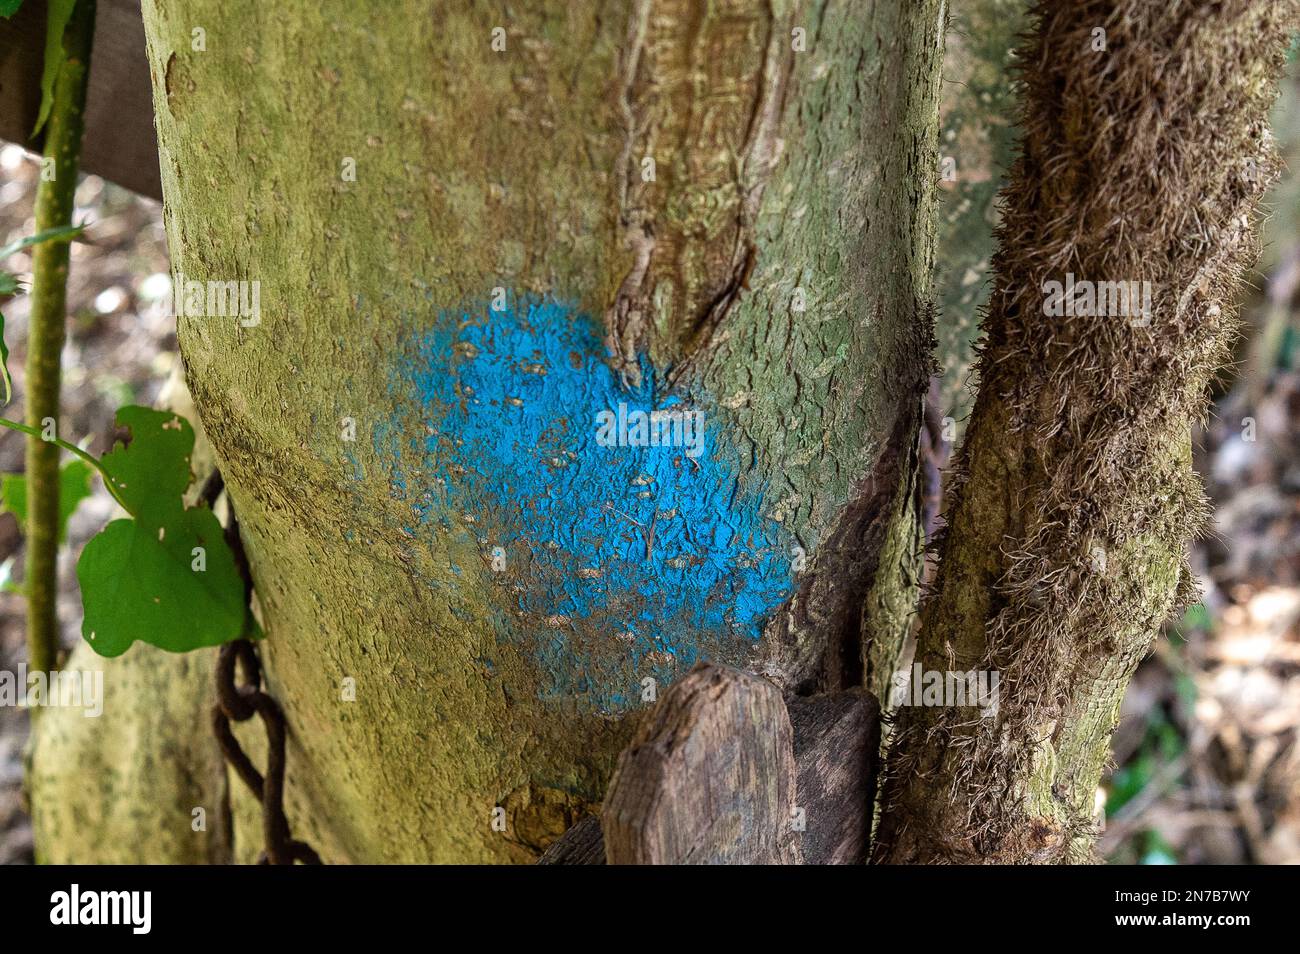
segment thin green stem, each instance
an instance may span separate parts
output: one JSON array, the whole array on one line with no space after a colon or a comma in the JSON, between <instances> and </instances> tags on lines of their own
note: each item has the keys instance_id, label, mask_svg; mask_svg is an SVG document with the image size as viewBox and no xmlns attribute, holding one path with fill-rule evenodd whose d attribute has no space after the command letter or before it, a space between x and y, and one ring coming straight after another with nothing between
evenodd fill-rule
<instances>
[{"instance_id":1,"label":"thin green stem","mask_svg":"<svg viewBox=\"0 0 1300 954\"><path fill-rule=\"evenodd\" d=\"M67 443L42 439L47 420L58 424L61 380L60 359L66 336L66 283L70 248L67 242L47 242L34 247L31 318L26 367L26 428L26 471L29 506L26 540L27 553L25 587L28 595L28 663L32 670L49 672L57 667L59 636L56 612L59 533L59 448ZM56 79L45 142L45 159L36 201L35 232L71 225L81 145L95 11L95 0L78 0L63 36L66 59Z\"/></svg>"},{"instance_id":2,"label":"thin green stem","mask_svg":"<svg viewBox=\"0 0 1300 954\"><path fill-rule=\"evenodd\" d=\"M100 475L106 488L118 504L130 513L130 508L117 489L113 477L97 458L77 446L56 437L49 440L50 443L73 454L94 468ZM38 429L0 416L0 426L25 433L30 436L45 440Z\"/></svg>"}]
</instances>

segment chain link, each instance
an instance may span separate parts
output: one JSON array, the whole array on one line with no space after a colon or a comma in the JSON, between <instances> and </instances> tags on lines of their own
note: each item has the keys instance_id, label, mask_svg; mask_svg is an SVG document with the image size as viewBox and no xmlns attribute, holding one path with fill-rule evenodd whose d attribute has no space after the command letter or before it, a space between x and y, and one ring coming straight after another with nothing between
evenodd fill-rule
<instances>
[{"instance_id":1,"label":"chain link","mask_svg":"<svg viewBox=\"0 0 1300 954\"><path fill-rule=\"evenodd\" d=\"M283 712L273 698L261 689L261 665L252 642L246 638L221 646L216 675L217 702L212 711L213 730L227 761L261 803L265 849L259 857L258 864L322 864L319 856L308 844L292 839L283 804L284 793L286 728ZM267 771L265 775L259 772L234 736L230 722L244 722L256 715L260 718L266 731L268 744ZM236 684L237 662L244 675L244 684Z\"/></svg>"},{"instance_id":2,"label":"chain link","mask_svg":"<svg viewBox=\"0 0 1300 954\"><path fill-rule=\"evenodd\" d=\"M221 646L216 672L217 703L212 710L213 731L226 760L261 803L265 848L259 857L258 864L322 864L319 855L307 843L293 839L284 810L284 795L286 756L286 722L280 706L262 687L262 668L254 644L245 638ZM256 715L260 718L267 735L267 770L265 776L258 771L235 737L230 723L247 721ZM252 592L252 579L232 503L227 496L229 514L224 533L244 583L246 603ZM212 508L225 486L219 471L212 471L202 489L199 500ZM236 668L242 670L244 683L236 684Z\"/></svg>"}]
</instances>

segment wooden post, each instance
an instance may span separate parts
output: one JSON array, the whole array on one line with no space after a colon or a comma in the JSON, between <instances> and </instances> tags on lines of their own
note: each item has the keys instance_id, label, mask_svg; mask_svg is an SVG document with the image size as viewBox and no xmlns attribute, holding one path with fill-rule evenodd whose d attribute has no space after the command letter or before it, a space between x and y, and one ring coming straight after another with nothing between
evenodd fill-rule
<instances>
[{"instance_id":1,"label":"wooden post","mask_svg":"<svg viewBox=\"0 0 1300 954\"><path fill-rule=\"evenodd\" d=\"M609 864L802 863L797 834L792 827L795 804L795 770L792 729L780 691L771 683L729 668L700 664L668 691L622 754L602 810L606 860Z\"/></svg>"},{"instance_id":2,"label":"wooden post","mask_svg":"<svg viewBox=\"0 0 1300 954\"><path fill-rule=\"evenodd\" d=\"M774 686L755 676L702 663L667 691L622 755L601 816L582 819L542 856L540 864L804 863L809 864L856 864L867 860L880 740L879 709L873 696L859 689L783 702ZM791 763L796 773L792 790L789 785Z\"/></svg>"},{"instance_id":3,"label":"wooden post","mask_svg":"<svg viewBox=\"0 0 1300 954\"><path fill-rule=\"evenodd\" d=\"M876 776L880 745L879 707L874 697L864 690L858 689L811 697L790 699L788 709L794 732L794 751L797 768L797 807L803 814L802 849L806 864L858 864L867 862L877 781Z\"/></svg>"},{"instance_id":4,"label":"wooden post","mask_svg":"<svg viewBox=\"0 0 1300 954\"><path fill-rule=\"evenodd\" d=\"M153 117L152 93L139 0L98 0L84 139L80 163L82 171L94 174L145 196L161 200L159 156ZM0 137L39 153L42 149L41 139L31 137L40 106L47 9L45 0L27 0L11 20L0 19Z\"/></svg>"}]
</instances>

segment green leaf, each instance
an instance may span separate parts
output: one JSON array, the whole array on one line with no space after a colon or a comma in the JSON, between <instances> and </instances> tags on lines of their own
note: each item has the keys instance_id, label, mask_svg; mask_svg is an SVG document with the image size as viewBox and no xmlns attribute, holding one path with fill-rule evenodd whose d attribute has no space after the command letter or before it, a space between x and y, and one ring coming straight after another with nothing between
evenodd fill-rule
<instances>
[{"instance_id":1,"label":"green leaf","mask_svg":"<svg viewBox=\"0 0 1300 954\"><path fill-rule=\"evenodd\" d=\"M79 504L91 494L90 479L94 470L87 463L78 459L73 459L64 464L60 472L59 523L59 543L65 542L68 520ZM13 513L22 526L27 521L27 496L26 477L21 474L5 474L0 477L0 513L6 512Z\"/></svg>"},{"instance_id":2,"label":"green leaf","mask_svg":"<svg viewBox=\"0 0 1300 954\"><path fill-rule=\"evenodd\" d=\"M79 237L84 233L86 226L82 224L59 226L47 229L33 235L18 239L0 248L0 261L18 252L35 245L47 242L67 242Z\"/></svg>"},{"instance_id":3,"label":"green leaf","mask_svg":"<svg viewBox=\"0 0 1300 954\"><path fill-rule=\"evenodd\" d=\"M32 133L33 137L39 132L47 120L53 104L54 87L66 58L63 42L64 33L76 4L77 0L48 0L47 25L42 81L42 100L37 122Z\"/></svg>"},{"instance_id":4,"label":"green leaf","mask_svg":"<svg viewBox=\"0 0 1300 954\"><path fill-rule=\"evenodd\" d=\"M97 653L106 656L121 655L138 639L174 653L228 642L242 635L248 614L243 583L217 518L206 507L185 508L182 495L191 483L190 460L195 437L189 423L175 414L139 407L125 407L118 412L117 424L132 431L131 444L117 447L100 461L133 519L115 520L85 546L77 567L85 613L83 636Z\"/></svg>"},{"instance_id":5,"label":"green leaf","mask_svg":"<svg viewBox=\"0 0 1300 954\"><path fill-rule=\"evenodd\" d=\"M153 528L138 520L116 519L86 545L77 567L85 611L83 635L94 651L104 656L120 656L137 639L176 653L224 643L240 637L246 614L242 582L216 516L207 508L193 508L176 515L166 527ZM206 571L195 571L193 551L199 546L206 550Z\"/></svg>"},{"instance_id":6,"label":"green leaf","mask_svg":"<svg viewBox=\"0 0 1300 954\"><path fill-rule=\"evenodd\" d=\"M0 0L0 17L9 18L21 7L23 0Z\"/></svg>"},{"instance_id":7,"label":"green leaf","mask_svg":"<svg viewBox=\"0 0 1300 954\"><path fill-rule=\"evenodd\" d=\"M192 481L190 458L194 443L193 430L187 421L175 413L139 406L129 406L118 409L116 426L130 430L132 438L128 445L119 444L101 459L101 465L113 480L124 506L134 516L160 526L173 511L178 512L183 509L182 497Z\"/></svg>"}]
</instances>

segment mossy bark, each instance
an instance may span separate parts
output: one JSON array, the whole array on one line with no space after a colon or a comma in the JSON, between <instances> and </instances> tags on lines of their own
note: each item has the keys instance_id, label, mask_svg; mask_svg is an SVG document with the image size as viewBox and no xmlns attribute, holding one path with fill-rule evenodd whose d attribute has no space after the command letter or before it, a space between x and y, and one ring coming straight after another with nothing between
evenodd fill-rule
<instances>
[{"instance_id":1,"label":"mossy bark","mask_svg":"<svg viewBox=\"0 0 1300 954\"><path fill-rule=\"evenodd\" d=\"M190 388L238 513L255 580L269 685L290 720L289 805L293 829L331 861L528 861L597 798L643 704L643 679L670 680L703 656L760 670L793 692L858 683L879 645L898 645L916 583L915 439L926 376L941 12L939 0L858 3L390 4L377 11L342 1L272 7L178 0L145 3L172 263L192 281L261 281L261 323L186 316L177 327ZM442 421L412 390L409 377L445 353L427 342L492 318L497 288L534 321L562 302L564 335L589 318L610 346L610 365L629 390L651 375L666 391L708 411L715 443L699 465L735 474L736 500L761 498L750 532L781 540L791 564L789 594L757 615L749 636L730 623L678 633L671 648L632 654L602 608L583 616L534 609L574 583L542 572L560 560L543 540L498 578L490 567L491 513L436 503L468 477L443 477ZM160 806L152 821L132 815L77 829L86 798L76 754L109 730L42 727L36 759L37 837L45 858L96 860L111 841L154 861L171 855L146 837L177 792L137 778L110 795ZM123 702L101 720L115 726L111 758L132 759L152 714L190 699L180 691ZM257 849L249 802L234 784L234 857L246 861ZM464 403L474 354L461 344L447 373ZM140 646L105 671L178 664ZM698 518L743 526L738 504L710 499ZM646 593L628 593L638 619L663 602L651 579ZM500 469L499 461L464 461L468 471Z\"/></svg>"},{"instance_id":2,"label":"mossy bark","mask_svg":"<svg viewBox=\"0 0 1300 954\"><path fill-rule=\"evenodd\" d=\"M1175 606L1195 593L1186 558L1189 539L1206 525L1206 505L1190 454L1190 424L1206 410L1209 380L1228 355L1242 270L1253 256L1256 207L1274 169L1267 117L1297 9L1292 1L1161 3L1054 0L1034 5L1034 34L1019 57L1024 71L1023 145L1004 200L977 401L956 468L935 594L924 610L917 659L926 671L987 671L1001 676L994 713L942 703L901 707L889 757L875 855L883 862L1073 862L1091 856L1098 785L1128 679ZM1079 282L1149 282L1153 305L1089 302L1084 285L1067 313L1051 298L1070 277Z\"/></svg>"}]
</instances>

